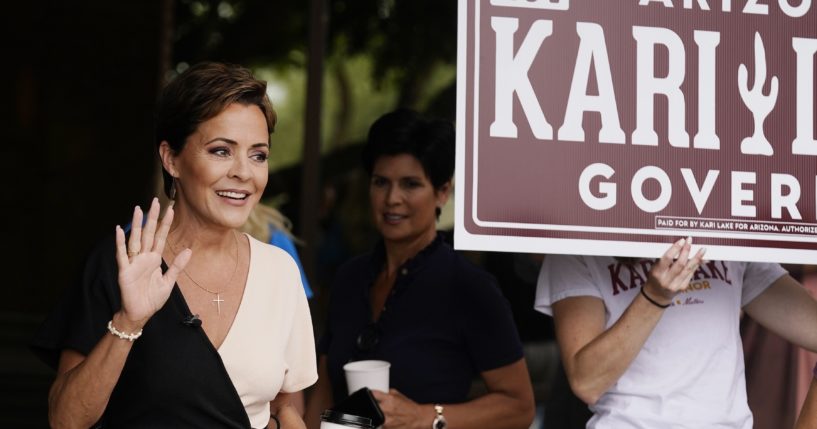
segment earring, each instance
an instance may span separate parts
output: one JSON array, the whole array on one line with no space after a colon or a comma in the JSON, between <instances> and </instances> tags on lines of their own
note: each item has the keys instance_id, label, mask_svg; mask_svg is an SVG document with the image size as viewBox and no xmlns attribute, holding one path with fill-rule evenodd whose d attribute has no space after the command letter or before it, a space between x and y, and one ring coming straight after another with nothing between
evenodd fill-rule
<instances>
[{"instance_id":1,"label":"earring","mask_svg":"<svg viewBox=\"0 0 817 429\"><path fill-rule=\"evenodd\" d=\"M176 178L174 177L172 181L169 193L169 196L170 200L175 200L176 192Z\"/></svg>"}]
</instances>

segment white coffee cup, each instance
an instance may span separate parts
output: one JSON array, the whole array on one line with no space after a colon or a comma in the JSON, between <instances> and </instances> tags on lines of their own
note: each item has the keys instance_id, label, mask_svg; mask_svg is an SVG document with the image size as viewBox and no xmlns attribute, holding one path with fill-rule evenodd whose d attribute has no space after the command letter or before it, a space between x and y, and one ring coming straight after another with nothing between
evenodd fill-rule
<instances>
[{"instance_id":1,"label":"white coffee cup","mask_svg":"<svg viewBox=\"0 0 817 429\"><path fill-rule=\"evenodd\" d=\"M389 376L390 362L379 360L362 360L348 363L343 366L345 372L348 389L348 393L351 394L365 386L372 390L376 390L384 392L388 392L389 388Z\"/></svg>"}]
</instances>

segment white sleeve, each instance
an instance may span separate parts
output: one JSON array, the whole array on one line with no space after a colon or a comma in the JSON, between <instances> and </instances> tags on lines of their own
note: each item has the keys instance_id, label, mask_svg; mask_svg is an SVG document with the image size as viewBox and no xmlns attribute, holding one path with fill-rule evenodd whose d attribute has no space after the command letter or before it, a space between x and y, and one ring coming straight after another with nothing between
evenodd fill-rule
<instances>
[{"instance_id":1,"label":"white sleeve","mask_svg":"<svg viewBox=\"0 0 817 429\"><path fill-rule=\"evenodd\" d=\"M576 255L547 255L544 259L539 275L537 283L536 297L534 306L535 310L552 316L552 304L566 298L580 296L589 296L603 299L600 289L594 280L588 265L593 262L594 258Z\"/></svg>"},{"instance_id":2,"label":"white sleeve","mask_svg":"<svg viewBox=\"0 0 817 429\"><path fill-rule=\"evenodd\" d=\"M745 306L769 287L777 280L788 273L783 267L776 263L759 263L747 262L745 268L743 278L742 294L741 299L741 306Z\"/></svg>"},{"instance_id":3,"label":"white sleeve","mask_svg":"<svg viewBox=\"0 0 817 429\"><path fill-rule=\"evenodd\" d=\"M294 310L292 328L288 340L285 345L284 356L286 367L286 371L281 391L286 392L297 392L315 383L318 377L317 373L316 354L314 342L314 336L311 317L306 296L300 281L300 273L298 273L297 283L298 287L295 294Z\"/></svg>"}]
</instances>

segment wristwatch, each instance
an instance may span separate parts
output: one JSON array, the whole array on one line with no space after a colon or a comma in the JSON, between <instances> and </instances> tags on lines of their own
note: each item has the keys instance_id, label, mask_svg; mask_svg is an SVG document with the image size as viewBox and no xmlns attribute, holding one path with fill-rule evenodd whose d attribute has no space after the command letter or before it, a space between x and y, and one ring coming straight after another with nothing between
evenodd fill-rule
<instances>
[{"instance_id":1,"label":"wristwatch","mask_svg":"<svg viewBox=\"0 0 817 429\"><path fill-rule=\"evenodd\" d=\"M447 422L443 414L443 406L439 404L434 404L434 408L436 412L436 416L432 424L432 429L447 429Z\"/></svg>"}]
</instances>

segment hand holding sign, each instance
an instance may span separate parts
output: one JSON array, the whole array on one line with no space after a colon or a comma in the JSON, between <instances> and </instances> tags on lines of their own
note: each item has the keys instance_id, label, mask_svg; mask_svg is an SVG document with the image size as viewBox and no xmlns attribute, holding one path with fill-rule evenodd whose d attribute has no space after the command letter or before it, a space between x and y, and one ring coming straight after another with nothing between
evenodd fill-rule
<instances>
[{"instance_id":1,"label":"hand holding sign","mask_svg":"<svg viewBox=\"0 0 817 429\"><path fill-rule=\"evenodd\" d=\"M689 257L691 249L692 237L685 239L681 239L672 245L652 268L649 273L647 282L643 286L647 291L649 296L659 298L659 304L666 304L671 303L676 294L687 289L693 275L700 265L705 252L705 248L700 248L693 257Z\"/></svg>"}]
</instances>

